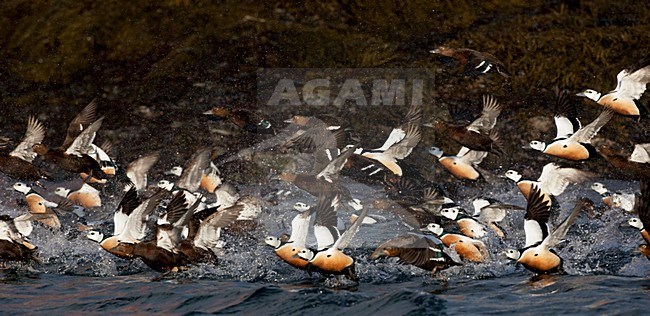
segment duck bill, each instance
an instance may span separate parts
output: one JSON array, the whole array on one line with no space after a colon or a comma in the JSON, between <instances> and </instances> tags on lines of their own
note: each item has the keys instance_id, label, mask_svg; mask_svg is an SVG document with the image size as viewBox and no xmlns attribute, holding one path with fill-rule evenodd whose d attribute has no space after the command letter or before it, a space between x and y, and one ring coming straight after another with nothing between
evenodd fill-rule
<instances>
[{"instance_id":1,"label":"duck bill","mask_svg":"<svg viewBox=\"0 0 650 316\"><path fill-rule=\"evenodd\" d=\"M586 97L585 93L583 92L579 92L581 93L577 93L576 96L581 97Z\"/></svg>"}]
</instances>

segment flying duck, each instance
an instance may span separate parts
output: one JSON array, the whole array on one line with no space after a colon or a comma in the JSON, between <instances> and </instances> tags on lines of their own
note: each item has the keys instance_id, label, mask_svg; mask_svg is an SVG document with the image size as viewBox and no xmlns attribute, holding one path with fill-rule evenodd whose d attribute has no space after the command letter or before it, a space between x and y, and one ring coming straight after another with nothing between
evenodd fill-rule
<instances>
[{"instance_id":1,"label":"flying duck","mask_svg":"<svg viewBox=\"0 0 650 316\"><path fill-rule=\"evenodd\" d=\"M102 124L103 118L100 118L78 134L78 135L66 149L55 148L51 149L40 143L33 145L34 152L40 156L45 161L53 164L66 171L77 173L84 173L92 176L98 179L105 179L107 176L102 169L100 165L95 159L87 154L94 150L91 145L97 131Z\"/></svg>"},{"instance_id":2,"label":"flying duck","mask_svg":"<svg viewBox=\"0 0 650 316\"><path fill-rule=\"evenodd\" d=\"M431 53L455 59L464 67L464 73L467 75L481 75L492 71L497 73L505 78L509 78L509 74L504 65L501 61L491 54L487 53L465 48L452 48L441 46L436 49L430 51Z\"/></svg>"},{"instance_id":3,"label":"flying duck","mask_svg":"<svg viewBox=\"0 0 650 316\"><path fill-rule=\"evenodd\" d=\"M161 190L157 191L154 195L142 202L141 202L135 187L131 187L125 194L119 204L113 216L114 226L113 235L105 239L103 234L98 231L89 231L86 237L99 243L102 248L108 252L122 258L133 259L133 248L135 244L140 243L140 240L145 237L146 224L148 217L156 208L162 199L167 195L167 191Z\"/></svg>"},{"instance_id":4,"label":"flying duck","mask_svg":"<svg viewBox=\"0 0 650 316\"><path fill-rule=\"evenodd\" d=\"M329 125L324 121L316 117L312 117L299 115L295 115L284 123L290 123L285 132L286 136L282 147L290 148L294 148L301 152L312 153L319 150L340 148L345 146L346 136L344 128L340 125Z\"/></svg>"},{"instance_id":5,"label":"flying duck","mask_svg":"<svg viewBox=\"0 0 650 316\"><path fill-rule=\"evenodd\" d=\"M297 256L300 251L307 248L306 242L312 216L315 211L318 210L330 208L335 201L328 198L325 194L319 196L317 207L313 208L306 204L301 202L294 203L294 209L299 212L293 219L291 223L291 236L284 235L277 237L270 236L265 238L265 243L273 248L276 255L293 267L304 270L307 269L308 261Z\"/></svg>"},{"instance_id":6,"label":"flying duck","mask_svg":"<svg viewBox=\"0 0 650 316\"><path fill-rule=\"evenodd\" d=\"M343 275L353 281L358 282L359 278L355 271L355 259L343 252L358 231L363 221L367 214L368 210L361 205L360 201L353 199L348 203L356 210L362 210L356 221L342 234L339 233L337 226L336 206L338 203L338 197L327 198L330 202L327 207L319 208L316 212L316 217L314 225L314 233L316 237L318 246L318 250L315 252L309 249L302 249L298 254L299 257L309 261L309 265L307 269L313 268L320 273L328 275Z\"/></svg>"},{"instance_id":7,"label":"flying duck","mask_svg":"<svg viewBox=\"0 0 650 316\"><path fill-rule=\"evenodd\" d=\"M27 130L20 144L12 151L7 155L0 155L0 172L1 172L15 179L26 181L37 181L46 178L46 174L31 163L37 154L32 150L33 145L42 142L45 132L43 125L35 118L30 116L28 120Z\"/></svg>"},{"instance_id":8,"label":"flying duck","mask_svg":"<svg viewBox=\"0 0 650 316\"><path fill-rule=\"evenodd\" d=\"M636 198L635 194L626 194L615 192L610 192L602 183L596 182L592 184L591 189L595 191L601 195L602 200L604 204L611 208L620 208L628 212L632 212L634 210L635 198Z\"/></svg>"},{"instance_id":9,"label":"flying duck","mask_svg":"<svg viewBox=\"0 0 650 316\"><path fill-rule=\"evenodd\" d=\"M597 151L612 165L620 172L628 176L632 179L650 179L650 163L633 159L629 156L621 155L621 151L616 149L608 143L610 141L600 141L596 146Z\"/></svg>"},{"instance_id":10,"label":"flying duck","mask_svg":"<svg viewBox=\"0 0 650 316\"><path fill-rule=\"evenodd\" d=\"M445 245L437 238L430 236L410 233L408 234L395 237L379 245L369 258L375 260L381 257L398 257L398 263L412 265L431 272L432 277L439 271L454 266L463 265L453 260L445 251Z\"/></svg>"},{"instance_id":11,"label":"flying duck","mask_svg":"<svg viewBox=\"0 0 650 316\"><path fill-rule=\"evenodd\" d=\"M397 160L401 160L410 155L413 149L419 142L421 138L420 126L422 117L422 110L421 105L414 103L406 114L405 121L402 125L392 130L384 144L378 148L370 150L365 150L359 147L355 153L365 157L379 162L395 174L399 176L403 174L401 167L397 164Z\"/></svg>"},{"instance_id":12,"label":"flying duck","mask_svg":"<svg viewBox=\"0 0 650 316\"><path fill-rule=\"evenodd\" d=\"M488 154L487 152L470 150L466 147L462 147L456 155L445 154L442 150L437 147L431 147L428 152L437 158L441 165L454 176L460 179L471 180L478 180L481 175L476 169L478 166Z\"/></svg>"},{"instance_id":13,"label":"flying duck","mask_svg":"<svg viewBox=\"0 0 650 316\"><path fill-rule=\"evenodd\" d=\"M216 263L217 257L215 249L220 245L220 238L222 229L227 227L237 220L244 207L243 205L235 205L224 209L210 208L193 213L188 223L188 234L186 238L182 240L178 246L179 251L183 253L191 263Z\"/></svg>"},{"instance_id":14,"label":"flying duck","mask_svg":"<svg viewBox=\"0 0 650 316\"><path fill-rule=\"evenodd\" d=\"M584 160L594 156L595 152L594 147L590 144L591 140L598 132L613 116L613 112L606 108L594 121L587 125L580 128L571 135L567 135L569 129L574 128L569 126L568 119L564 118L556 120L557 130L557 137L549 144L539 141L534 141L530 142L530 146L534 149L541 151L545 154L575 161Z\"/></svg>"},{"instance_id":15,"label":"flying duck","mask_svg":"<svg viewBox=\"0 0 650 316\"><path fill-rule=\"evenodd\" d=\"M470 216L463 211L457 206L448 208L444 208L440 211L441 215L449 219L456 221L459 227L462 234L471 238L477 239L485 237L487 234L485 227L474 218Z\"/></svg>"},{"instance_id":16,"label":"flying duck","mask_svg":"<svg viewBox=\"0 0 650 316\"><path fill-rule=\"evenodd\" d=\"M77 190L73 191L64 187L57 187L54 192L57 195L66 198L76 204L88 209L93 208L101 207L102 203L99 191L93 187L86 183L83 183L81 187Z\"/></svg>"},{"instance_id":17,"label":"flying duck","mask_svg":"<svg viewBox=\"0 0 650 316\"><path fill-rule=\"evenodd\" d=\"M548 222L550 215L551 206L549 202L545 200L542 190L535 185L533 185L529 195L526 211L524 218L524 227L526 238L524 248L520 250L512 249L506 250L506 256L510 259L522 264L527 269L533 272L541 274L546 274L560 271L562 267L562 260L552 248L561 242L570 227L577 218L582 208L582 201L578 202L569 216L550 234L549 229Z\"/></svg>"},{"instance_id":18,"label":"flying duck","mask_svg":"<svg viewBox=\"0 0 650 316\"><path fill-rule=\"evenodd\" d=\"M448 123L438 119L428 124L422 126L432 127L441 134L446 136L465 147L477 151L489 152L498 156L503 153L498 144L498 138L497 134L493 129L497 122L497 118L501 111L501 107L493 96L483 96L483 109L481 115L476 119L470 123L463 122L459 123Z\"/></svg>"},{"instance_id":19,"label":"flying duck","mask_svg":"<svg viewBox=\"0 0 650 316\"><path fill-rule=\"evenodd\" d=\"M645 229L650 227L650 182L647 180L640 181L641 191L641 197L637 201L636 210L639 217L628 220L628 223L639 230L646 243L639 245L638 250L650 260L650 233Z\"/></svg>"},{"instance_id":20,"label":"flying duck","mask_svg":"<svg viewBox=\"0 0 650 316\"><path fill-rule=\"evenodd\" d=\"M177 191L167 206L165 216L159 220L156 226L153 239L133 244L130 251L125 254L134 258L140 258L147 266L156 271L163 272L177 271L191 263L190 259L180 248L184 228L188 225L194 211L200 202L200 199L196 199L192 205L187 205L186 195L181 191ZM199 261L214 259L210 257L206 258L204 252L198 253L190 242L185 249Z\"/></svg>"},{"instance_id":21,"label":"flying duck","mask_svg":"<svg viewBox=\"0 0 650 316\"><path fill-rule=\"evenodd\" d=\"M514 181L524 196L526 197L530 196L530 192L533 185L539 187L544 197L544 201L554 201L554 196L557 196L564 192L567 186L572 183L580 183L593 177L593 175L589 172L573 168L561 167L554 163L548 163L543 167L541 175L536 181L525 179L517 171L509 170L505 173L506 177ZM556 202L551 203L556 204Z\"/></svg>"},{"instance_id":22,"label":"flying duck","mask_svg":"<svg viewBox=\"0 0 650 316\"><path fill-rule=\"evenodd\" d=\"M31 232L32 227L28 220L22 220L18 218L12 218L7 215L0 215L0 263L12 261L28 262L31 261L39 262L34 255L35 246L27 241L26 238Z\"/></svg>"},{"instance_id":23,"label":"flying duck","mask_svg":"<svg viewBox=\"0 0 650 316\"><path fill-rule=\"evenodd\" d=\"M97 104L96 99L93 99L87 106L82 109L68 125L66 133L66 137L62 145L56 149L64 151L68 149L82 132L89 127L92 123L96 121L96 114Z\"/></svg>"},{"instance_id":24,"label":"flying duck","mask_svg":"<svg viewBox=\"0 0 650 316\"><path fill-rule=\"evenodd\" d=\"M619 114L629 116L639 116L641 112L638 101L645 92L647 85L650 81L650 59L646 58L636 66L626 69L621 70L617 76L617 85L615 89L603 95L599 92L589 89L577 94L577 96L586 97L605 107L610 109Z\"/></svg>"},{"instance_id":25,"label":"flying duck","mask_svg":"<svg viewBox=\"0 0 650 316\"><path fill-rule=\"evenodd\" d=\"M40 194L35 191L29 186L21 182L17 182L11 187L17 191L23 193L28 207L29 213L33 215L33 219L45 225L54 229L59 229L61 226L60 220L55 211L68 211L72 209L72 203L68 200L64 198L58 204L47 200Z\"/></svg>"},{"instance_id":26,"label":"flying duck","mask_svg":"<svg viewBox=\"0 0 650 316\"><path fill-rule=\"evenodd\" d=\"M523 210L523 208L515 205L503 204L493 199L483 198L477 198L472 203L474 210L472 217L476 218L481 223L489 227L501 238L505 237L504 231L496 224L503 220L507 214L507 211L512 210Z\"/></svg>"},{"instance_id":27,"label":"flying duck","mask_svg":"<svg viewBox=\"0 0 650 316\"><path fill-rule=\"evenodd\" d=\"M356 146L351 146L337 156L337 151L328 149L323 149L315 152L315 162L311 172L307 173L301 173L283 172L276 178L286 182L292 183L297 187L315 196L319 196L323 192L331 192L335 194L340 194L345 197L349 196L349 192L343 187L336 180L347 159L355 152ZM317 155L325 156L325 159L318 158ZM332 159L325 164L324 161Z\"/></svg>"},{"instance_id":28,"label":"flying duck","mask_svg":"<svg viewBox=\"0 0 650 316\"><path fill-rule=\"evenodd\" d=\"M219 175L219 171L214 163L210 162L208 167L204 170L201 179L199 187L210 193L215 193L216 188L221 185L222 181ZM182 177L183 167L179 166L174 166L169 170L164 173L168 175L173 175L177 177Z\"/></svg>"},{"instance_id":29,"label":"flying duck","mask_svg":"<svg viewBox=\"0 0 650 316\"><path fill-rule=\"evenodd\" d=\"M194 153L187 164L187 167L183 170L179 179L174 183L164 180L159 181L157 186L171 192L175 195L178 190L183 192L188 205L194 204L196 197L193 193L197 192L200 186L204 171L208 166L210 162L210 156L211 150L208 148L203 148Z\"/></svg>"},{"instance_id":30,"label":"flying duck","mask_svg":"<svg viewBox=\"0 0 650 316\"><path fill-rule=\"evenodd\" d=\"M257 114L245 109L228 109L224 107L213 107L213 108L203 113L218 120L226 120L240 128L253 133L272 133L273 131L271 123L267 120L262 118Z\"/></svg>"},{"instance_id":31,"label":"flying duck","mask_svg":"<svg viewBox=\"0 0 650 316\"><path fill-rule=\"evenodd\" d=\"M478 240L473 239L464 235L445 232L442 226L436 223L429 223L426 227L421 230L430 232L437 236L447 247L454 247L454 249L462 259L474 262L484 262L490 258L486 247L484 243Z\"/></svg>"},{"instance_id":32,"label":"flying duck","mask_svg":"<svg viewBox=\"0 0 650 316\"><path fill-rule=\"evenodd\" d=\"M147 175L151 167L157 162L159 158L159 152L155 152L150 154L143 156L133 161L127 165L126 170L126 175L133 185L139 191L146 189L148 180ZM124 190L128 190L130 187L126 186Z\"/></svg>"},{"instance_id":33,"label":"flying duck","mask_svg":"<svg viewBox=\"0 0 650 316\"><path fill-rule=\"evenodd\" d=\"M99 127L94 132L88 133L80 139L82 143L74 144L80 141L79 136L87 129L96 122L96 115L97 103L95 98L88 105L81 110L69 124L64 143L54 151L70 153L71 152L78 156L82 155L86 155L94 159L100 167L105 175L113 176L116 174L117 166L107 153L113 145L106 141L100 146L93 144L95 134ZM106 183L106 177L101 177L97 174L98 177L91 177L88 181L91 183ZM90 176L88 172L80 172L81 176L85 179Z\"/></svg>"}]
</instances>

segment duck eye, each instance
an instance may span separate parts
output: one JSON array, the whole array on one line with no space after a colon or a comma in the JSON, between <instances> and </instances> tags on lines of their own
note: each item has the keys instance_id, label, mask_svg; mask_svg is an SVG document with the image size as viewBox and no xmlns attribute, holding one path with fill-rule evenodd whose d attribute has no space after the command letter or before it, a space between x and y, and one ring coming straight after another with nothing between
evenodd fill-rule
<instances>
[{"instance_id":1,"label":"duck eye","mask_svg":"<svg viewBox=\"0 0 650 316\"><path fill-rule=\"evenodd\" d=\"M536 256L538 256L538 254L533 255Z\"/></svg>"},{"instance_id":2,"label":"duck eye","mask_svg":"<svg viewBox=\"0 0 650 316\"><path fill-rule=\"evenodd\" d=\"M563 145L563 148L567 148L568 146L567 145Z\"/></svg>"},{"instance_id":3,"label":"duck eye","mask_svg":"<svg viewBox=\"0 0 650 316\"><path fill-rule=\"evenodd\" d=\"M327 256L328 258L331 257L331 254L328 254Z\"/></svg>"},{"instance_id":4,"label":"duck eye","mask_svg":"<svg viewBox=\"0 0 650 316\"><path fill-rule=\"evenodd\" d=\"M271 126L270 122L266 120L263 120L257 125L261 126L261 127L266 129L271 127Z\"/></svg>"}]
</instances>

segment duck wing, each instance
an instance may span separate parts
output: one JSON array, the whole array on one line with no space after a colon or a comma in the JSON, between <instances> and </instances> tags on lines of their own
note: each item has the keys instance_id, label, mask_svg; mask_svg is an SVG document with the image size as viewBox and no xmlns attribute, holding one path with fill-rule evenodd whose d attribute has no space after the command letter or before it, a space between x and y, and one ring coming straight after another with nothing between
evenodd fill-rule
<instances>
[{"instance_id":1,"label":"duck wing","mask_svg":"<svg viewBox=\"0 0 650 316\"><path fill-rule=\"evenodd\" d=\"M33 150L33 145L41 143L44 138L45 132L43 125L34 117L30 116L28 120L27 130L21 142L9 155L15 157L16 157L28 162L32 162L36 155Z\"/></svg>"}]
</instances>

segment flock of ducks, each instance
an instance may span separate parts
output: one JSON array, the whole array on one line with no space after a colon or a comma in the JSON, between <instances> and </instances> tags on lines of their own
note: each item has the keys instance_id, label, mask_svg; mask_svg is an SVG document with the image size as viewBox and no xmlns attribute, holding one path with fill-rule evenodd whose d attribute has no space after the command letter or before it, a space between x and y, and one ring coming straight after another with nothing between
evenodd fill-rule
<instances>
[{"instance_id":1,"label":"flock of ducks","mask_svg":"<svg viewBox=\"0 0 650 316\"><path fill-rule=\"evenodd\" d=\"M504 176L514 182L527 202L525 209L488 198L472 200L473 212L469 212L448 197L440 186L426 178L405 160L420 143L425 126L462 147L455 155L434 146L427 149L441 167L460 180L484 183L486 172L479 166L488 155L503 156L504 152L496 126L502 107L493 96L484 96L481 114L473 118L467 109L454 109L451 115L463 118L452 122L435 119L424 123L421 105L411 105L401 124L393 128L383 145L375 150L361 147L362 141L347 127L329 124L319 118L297 115L286 121L288 127L253 149L259 151L277 147L296 159L272 178L307 192L317 200L314 206L300 201L293 206L297 213L291 222L291 230L279 236L268 236L264 240L277 257L296 269L359 280L355 267L356 259L345 251L363 225L372 225L381 216L368 215L369 209L392 210L411 231L378 243L370 258L397 257L399 262L436 273L451 266L484 262L490 259L490 251L482 240L492 234L503 239L507 233L497 224L512 212L524 212L525 239L521 248L506 250L505 255L534 273L545 274L561 271L563 260L553 249L565 236L586 205L581 200L558 226L550 227L551 218L559 213L561 207L556 199L568 186L597 178L594 172L551 163L545 164L538 179L526 179L517 170L508 170ZM53 148L43 145L45 128L36 118L28 117L25 137L13 151L0 157L0 172L18 181L11 188L23 195L27 211L16 217L0 215L0 260L4 263L10 261L38 261L37 247L28 241L34 227L58 230L66 223L60 217L75 217L76 228L110 254L128 260L139 259L155 271L170 273L194 264L205 263L216 264L223 245L222 231L247 234L261 229L256 220L262 212L264 201L252 196L240 196L234 185L223 183L218 165L241 156L215 159L211 148L198 149L184 167L176 166L164 173L175 180L162 180L153 185L148 184L147 175L158 159L158 152L144 155L123 167L115 163L108 142L99 146L94 143L104 118L96 119L97 104L93 101L71 121L63 145ZM605 94L588 89L577 95L591 99L603 107L603 112L593 121L583 127L567 92L559 92L554 109L556 137L549 142L534 140L528 145L544 154L572 161L583 161L602 156L640 185L640 194L613 193L596 181L592 186L607 206L638 214L628 222L640 230L645 242L638 249L650 260L650 234L644 229L650 225L650 144L637 144L631 156L624 156L607 144L591 144L595 136L615 115L642 119L646 114L639 101L650 81L650 62L620 71L616 89ZM481 75L493 72L508 78L505 66L492 55L471 50L441 47L431 52L456 59L468 75ZM217 119L226 120L249 133L264 133L271 128L270 122L247 110L230 110L219 107L203 113ZM383 189L386 197L364 205L344 184L340 175ZM84 214L103 207L102 196L121 195L121 201L106 223L91 225L83 222ZM46 187L41 181L60 179L62 174L67 179L80 177L76 186ZM340 226L338 214L345 209L354 212L346 229ZM316 245L307 244L310 233L315 237ZM400 205L399 211L388 207L392 202ZM57 200L46 200L50 192Z\"/></svg>"}]
</instances>

